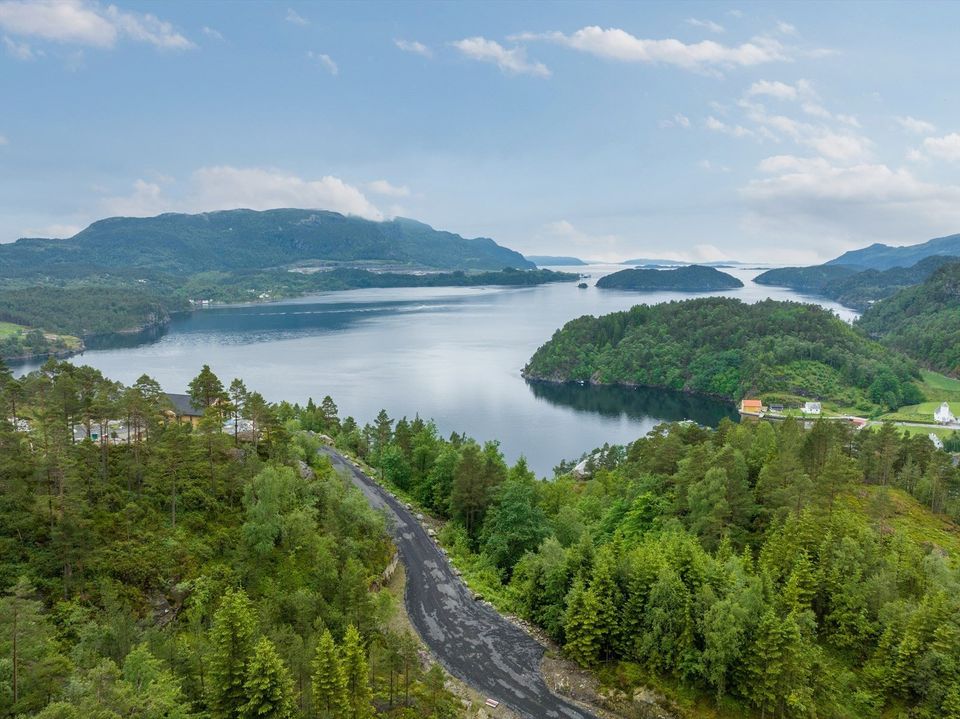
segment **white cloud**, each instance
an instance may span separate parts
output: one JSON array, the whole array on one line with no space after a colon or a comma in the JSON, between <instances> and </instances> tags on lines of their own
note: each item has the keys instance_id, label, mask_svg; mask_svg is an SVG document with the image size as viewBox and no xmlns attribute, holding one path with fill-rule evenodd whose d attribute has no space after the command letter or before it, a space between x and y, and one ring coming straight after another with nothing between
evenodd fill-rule
<instances>
[{"instance_id":1,"label":"white cloud","mask_svg":"<svg viewBox=\"0 0 960 719\"><path fill-rule=\"evenodd\" d=\"M764 95L785 100L796 100L798 96L798 91L796 87L779 81L773 81L761 80L751 84L747 91L748 96Z\"/></svg>"},{"instance_id":2,"label":"white cloud","mask_svg":"<svg viewBox=\"0 0 960 719\"><path fill-rule=\"evenodd\" d=\"M175 198L166 194L159 183L138 179L134 184L132 193L126 196L108 197L102 203L103 210L110 215L150 216L169 211L198 212L243 208L258 210L285 208L325 209L375 220L383 220L383 214L359 189L336 177L328 176L310 180L275 169L208 166L195 170L187 184Z\"/></svg>"},{"instance_id":3,"label":"white cloud","mask_svg":"<svg viewBox=\"0 0 960 719\"><path fill-rule=\"evenodd\" d=\"M7 137L1 134L0 135L0 146L5 146L9 144Z\"/></svg>"},{"instance_id":4,"label":"white cloud","mask_svg":"<svg viewBox=\"0 0 960 719\"><path fill-rule=\"evenodd\" d=\"M203 34L212 39L219 41L223 41L224 37L222 33L215 29L207 26L204 26L202 29Z\"/></svg>"},{"instance_id":5,"label":"white cloud","mask_svg":"<svg viewBox=\"0 0 960 719\"><path fill-rule=\"evenodd\" d=\"M285 20L290 23L300 26L306 26L310 24L309 20L303 17L292 8L288 8L285 16Z\"/></svg>"},{"instance_id":6,"label":"white cloud","mask_svg":"<svg viewBox=\"0 0 960 719\"><path fill-rule=\"evenodd\" d=\"M705 125L707 129L736 137L745 137L754 135L753 131L740 125L731 125L723 122L712 116L708 116Z\"/></svg>"},{"instance_id":7,"label":"white cloud","mask_svg":"<svg viewBox=\"0 0 960 719\"><path fill-rule=\"evenodd\" d=\"M938 159L942 159L950 161L960 162L960 133L953 133L940 137L928 137L923 142L923 147L928 155Z\"/></svg>"},{"instance_id":8,"label":"white cloud","mask_svg":"<svg viewBox=\"0 0 960 719\"><path fill-rule=\"evenodd\" d=\"M24 42L16 42L7 36L3 36L2 41L7 54L18 60L25 61L29 61L35 59L36 55L30 45Z\"/></svg>"},{"instance_id":9,"label":"white cloud","mask_svg":"<svg viewBox=\"0 0 960 719\"><path fill-rule=\"evenodd\" d=\"M719 165L708 159L703 159L698 164L701 169L707 172L716 173L728 173L732 169L724 165Z\"/></svg>"},{"instance_id":10,"label":"white cloud","mask_svg":"<svg viewBox=\"0 0 960 719\"><path fill-rule=\"evenodd\" d=\"M837 165L823 158L806 158L789 155L767 157L757 167L766 177L749 182L741 191L750 211L744 224L759 234L780 239L799 238L814 245L820 243L819 249L823 255L839 255L835 242L860 244L879 240L919 240L953 230L960 224L960 186L935 184L922 181L905 168L893 169L884 164L862 163L850 166Z\"/></svg>"},{"instance_id":11,"label":"white cloud","mask_svg":"<svg viewBox=\"0 0 960 719\"><path fill-rule=\"evenodd\" d=\"M671 119L662 121L661 120L660 127L665 128L677 127L685 129L689 129L692 123L688 117L680 113L676 113Z\"/></svg>"},{"instance_id":12,"label":"white cloud","mask_svg":"<svg viewBox=\"0 0 960 719\"><path fill-rule=\"evenodd\" d=\"M527 60L525 49L521 47L508 49L502 46L498 42L481 37L472 37L450 43L467 57L478 61L494 63L504 72L512 74L527 74L542 77L550 77L550 71L545 65L539 62Z\"/></svg>"},{"instance_id":13,"label":"white cloud","mask_svg":"<svg viewBox=\"0 0 960 719\"><path fill-rule=\"evenodd\" d=\"M721 25L711 20L703 20L695 18L688 18L685 22L691 26L705 29L713 33L721 34L725 32L725 28Z\"/></svg>"},{"instance_id":14,"label":"white cloud","mask_svg":"<svg viewBox=\"0 0 960 719\"><path fill-rule=\"evenodd\" d=\"M786 35L797 35L797 30L795 26L787 22L779 21L776 25L777 32Z\"/></svg>"},{"instance_id":15,"label":"white cloud","mask_svg":"<svg viewBox=\"0 0 960 719\"><path fill-rule=\"evenodd\" d=\"M929 134L935 132L936 128L932 123L909 116L899 116L894 118L902 128L909 132L917 134Z\"/></svg>"},{"instance_id":16,"label":"white cloud","mask_svg":"<svg viewBox=\"0 0 960 719\"><path fill-rule=\"evenodd\" d=\"M409 189L406 185L400 186L394 185L388 181L382 179L367 183L366 187L369 191L383 196L392 197L406 197L411 194Z\"/></svg>"},{"instance_id":17,"label":"white cloud","mask_svg":"<svg viewBox=\"0 0 960 719\"><path fill-rule=\"evenodd\" d=\"M316 63L332 75L336 76L340 70L334 60L329 55L322 53L316 53L312 51L308 51L305 56L310 60Z\"/></svg>"},{"instance_id":18,"label":"white cloud","mask_svg":"<svg viewBox=\"0 0 960 719\"><path fill-rule=\"evenodd\" d=\"M676 39L655 40L638 38L619 28L603 28L596 26L587 26L569 35L560 32L534 33L524 33L511 38L522 41L545 40L600 57L624 62L661 63L697 71L740 66L750 66L789 59L786 50L774 39L759 37L737 46L727 46L711 40L688 44Z\"/></svg>"},{"instance_id":19,"label":"white cloud","mask_svg":"<svg viewBox=\"0 0 960 719\"><path fill-rule=\"evenodd\" d=\"M433 54L431 49L422 43L417 41L411 41L400 39L396 39L394 42L397 48L406 52L420 55L424 57L431 58Z\"/></svg>"},{"instance_id":20,"label":"white cloud","mask_svg":"<svg viewBox=\"0 0 960 719\"><path fill-rule=\"evenodd\" d=\"M31 3L24 0L5 0L0 3L0 27L11 35L31 37L54 42L104 48L112 48L120 38L147 43L159 48L181 50L195 47L191 41L174 29L173 25L152 15L124 11L113 5L103 6L87 0L37 0Z\"/></svg>"}]
</instances>

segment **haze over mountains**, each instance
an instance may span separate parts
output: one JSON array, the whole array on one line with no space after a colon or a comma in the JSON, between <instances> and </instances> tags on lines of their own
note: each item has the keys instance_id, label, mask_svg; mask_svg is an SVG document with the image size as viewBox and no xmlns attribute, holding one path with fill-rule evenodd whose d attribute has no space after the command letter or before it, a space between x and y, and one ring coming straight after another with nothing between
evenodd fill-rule
<instances>
[{"instance_id":1,"label":"haze over mountains","mask_svg":"<svg viewBox=\"0 0 960 719\"><path fill-rule=\"evenodd\" d=\"M960 233L933 239L917 245L893 246L877 243L862 249L850 251L824 264L828 265L849 265L864 269L886 270L895 267L910 267L926 257L937 255L960 256Z\"/></svg>"}]
</instances>

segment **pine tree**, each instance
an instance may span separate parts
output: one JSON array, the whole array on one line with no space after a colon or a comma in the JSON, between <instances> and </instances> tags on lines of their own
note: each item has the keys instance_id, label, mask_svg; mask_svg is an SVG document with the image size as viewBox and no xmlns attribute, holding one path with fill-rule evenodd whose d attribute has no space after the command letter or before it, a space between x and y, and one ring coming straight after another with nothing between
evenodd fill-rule
<instances>
[{"instance_id":1,"label":"pine tree","mask_svg":"<svg viewBox=\"0 0 960 719\"><path fill-rule=\"evenodd\" d=\"M768 711L775 711L780 699L779 689L784 666L784 637L780 619L771 607L764 613L757 628L751 648L743 667L744 679L741 689L745 695L761 712L761 717L765 717Z\"/></svg>"},{"instance_id":2,"label":"pine tree","mask_svg":"<svg viewBox=\"0 0 960 719\"><path fill-rule=\"evenodd\" d=\"M296 713L293 684L290 674L272 642L266 638L261 638L255 647L247 668L246 678L243 685L246 701L241 707L238 715L240 719L291 719Z\"/></svg>"},{"instance_id":3,"label":"pine tree","mask_svg":"<svg viewBox=\"0 0 960 719\"><path fill-rule=\"evenodd\" d=\"M254 647L255 622L253 609L247 595L241 590L228 590L224 595L220 606L214 616L210 634L212 649L210 660L210 672L211 678L209 704L211 715L216 719L238 719L241 709L247 701L245 685L248 666Z\"/></svg>"},{"instance_id":4,"label":"pine tree","mask_svg":"<svg viewBox=\"0 0 960 719\"><path fill-rule=\"evenodd\" d=\"M347 718L352 719L369 719L373 717L372 696L368 678L369 674L365 651L357 628L352 624L347 627L342 647L342 658L347 687L348 707Z\"/></svg>"},{"instance_id":5,"label":"pine tree","mask_svg":"<svg viewBox=\"0 0 960 719\"><path fill-rule=\"evenodd\" d=\"M349 707L347 693L347 683L343 665L330 631L325 630L319 641L313 663L312 685L314 708L323 719L342 719L348 716Z\"/></svg>"}]
</instances>

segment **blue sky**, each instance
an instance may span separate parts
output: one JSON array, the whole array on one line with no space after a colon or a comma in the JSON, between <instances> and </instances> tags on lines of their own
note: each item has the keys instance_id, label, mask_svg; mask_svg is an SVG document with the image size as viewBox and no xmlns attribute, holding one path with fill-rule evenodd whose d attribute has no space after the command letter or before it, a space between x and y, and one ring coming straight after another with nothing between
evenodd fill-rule
<instances>
[{"instance_id":1,"label":"blue sky","mask_svg":"<svg viewBox=\"0 0 960 719\"><path fill-rule=\"evenodd\" d=\"M960 3L442 3L126 2L115 5L80 0L0 1L0 242L23 236L68 236L98 217L246 207L320 207L377 218L405 215L469 236L488 236L522 251L610 259L647 256L695 260L740 259L811 263L875 241L906 245L960 230Z\"/></svg>"}]
</instances>

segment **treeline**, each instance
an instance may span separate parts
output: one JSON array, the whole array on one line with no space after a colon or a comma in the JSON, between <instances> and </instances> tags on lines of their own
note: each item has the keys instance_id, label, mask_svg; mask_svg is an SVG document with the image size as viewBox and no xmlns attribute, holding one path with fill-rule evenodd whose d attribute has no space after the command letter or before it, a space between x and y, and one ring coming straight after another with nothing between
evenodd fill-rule
<instances>
[{"instance_id":1,"label":"treeline","mask_svg":"<svg viewBox=\"0 0 960 719\"><path fill-rule=\"evenodd\" d=\"M227 387L206 367L190 385L193 402L207 409L197 428L175 422L157 383L144 375L130 388L111 382L94 370L50 361L39 371L18 380L3 371L0 379L0 717L188 719L454 717L459 705L444 688L444 674L436 664L425 672L413 637L396 627L393 595L374 589L393 552L380 515L317 454L318 441L303 431L290 405L273 406L235 380ZM125 421L129 443L74 441L73 425L106 425L117 418ZM255 419L255 436L245 442L223 429L225 420L238 415Z\"/></svg>"},{"instance_id":2,"label":"treeline","mask_svg":"<svg viewBox=\"0 0 960 719\"><path fill-rule=\"evenodd\" d=\"M744 286L742 281L713 267L691 265L672 269L626 269L601 277L596 284L597 288L642 291L650 291L655 290L700 292L739 288Z\"/></svg>"},{"instance_id":3,"label":"treeline","mask_svg":"<svg viewBox=\"0 0 960 719\"><path fill-rule=\"evenodd\" d=\"M0 358L27 358L68 352L78 346L69 344L66 339L58 335L47 336L40 330L25 330L0 333Z\"/></svg>"},{"instance_id":4,"label":"treeline","mask_svg":"<svg viewBox=\"0 0 960 719\"><path fill-rule=\"evenodd\" d=\"M910 267L895 267L883 270L859 268L847 265L824 265L805 267L792 267L772 269L758 275L754 280L760 284L783 286L831 298L848 307L864 310L876 302L892 296L902 289L919 284L927 279L943 265L957 262L958 257L934 255L925 258Z\"/></svg>"},{"instance_id":5,"label":"treeline","mask_svg":"<svg viewBox=\"0 0 960 719\"><path fill-rule=\"evenodd\" d=\"M715 432L692 424L663 425L627 448L606 448L591 456L589 481L576 481L560 466L553 482L536 481L522 460L508 468L494 442L481 445L457 434L443 440L431 423L379 416L376 422L359 428L353 420L337 420L330 399L303 412L304 422L335 436L341 447L357 452L380 470L384 480L449 522L440 536L477 590L543 628L571 657L631 694L637 684L653 684L676 696L711 698L729 716L867 718L889 716L960 717L960 576L955 559L960 543L954 524L945 535L937 512L960 518L960 478L946 453L936 450L927 438L899 434L892 425L856 433L841 424L822 421L806 432L798 422L734 424L726 419Z\"/></svg>"},{"instance_id":6,"label":"treeline","mask_svg":"<svg viewBox=\"0 0 960 719\"><path fill-rule=\"evenodd\" d=\"M858 327L884 344L908 355L933 370L954 376L960 375L960 262L953 262L942 267L922 284L906 289L868 309L857 322Z\"/></svg>"},{"instance_id":7,"label":"treeline","mask_svg":"<svg viewBox=\"0 0 960 719\"><path fill-rule=\"evenodd\" d=\"M729 298L704 298L649 306L645 305L599 317L586 316L570 321L536 352L524 370L526 378L558 382L573 381L658 387L707 394L735 400L748 395L762 394L778 398L818 398L870 414L924 400L915 382L919 372L913 362L869 340L822 307L769 300L749 305Z\"/></svg>"}]
</instances>

